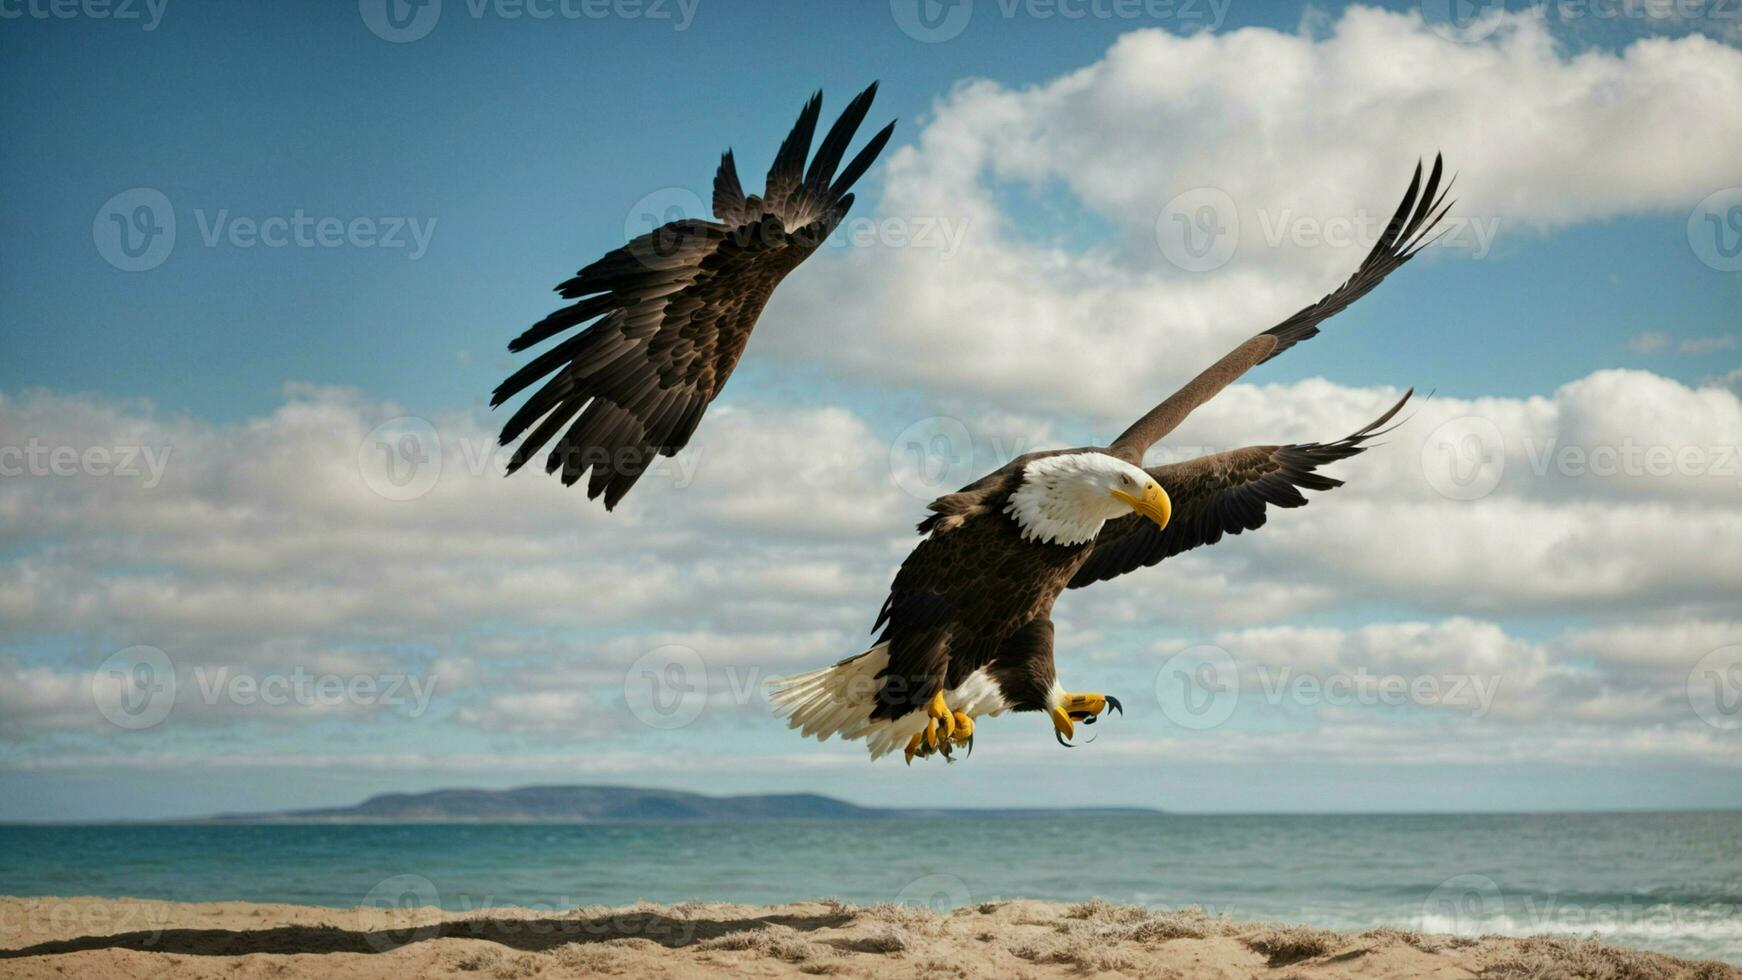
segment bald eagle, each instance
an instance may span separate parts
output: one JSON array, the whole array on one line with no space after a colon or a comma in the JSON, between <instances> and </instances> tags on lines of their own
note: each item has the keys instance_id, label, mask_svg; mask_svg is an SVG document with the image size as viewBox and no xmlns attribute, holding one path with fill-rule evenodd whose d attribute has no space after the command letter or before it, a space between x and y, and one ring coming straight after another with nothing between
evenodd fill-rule
<instances>
[{"instance_id":1,"label":"bald eagle","mask_svg":"<svg viewBox=\"0 0 1742 980\"><path fill-rule=\"evenodd\" d=\"M555 439L544 468L572 486L591 470L586 495L612 509L660 455L673 456L686 445L711 401L718 396L743 352L754 325L775 287L838 227L855 200L849 190L871 165L892 135L894 121L873 136L837 176L836 170L876 94L875 82L848 104L811 157L810 148L821 108L820 90L807 103L773 159L763 195L744 195L730 149L723 154L713 188L714 222L691 217L673 221L601 257L556 288L565 300L576 300L536 323L508 345L518 353L585 323L589 326L528 362L493 391L493 409L539 381L545 382L505 423L499 441L505 446L524 435L506 467L511 475Z\"/></svg>"},{"instance_id":2,"label":"bald eagle","mask_svg":"<svg viewBox=\"0 0 1742 980\"><path fill-rule=\"evenodd\" d=\"M1353 275L1329 295L1241 344L1104 446L1029 453L927 506L932 513L917 525L923 538L901 565L872 631L883 630L873 648L824 669L772 681L771 702L805 737L863 739L873 760L902 748L907 762L972 743L976 718L1010 711L1047 713L1059 742L1069 747L1077 723L1093 723L1105 710L1124 711L1117 699L1097 693L1069 693L1056 679L1050 609L1065 588L1080 588L1265 525L1268 505L1291 509L1307 502L1301 490L1327 491L1343 482L1317 472L1320 466L1359 454L1402 408L1411 391L1372 423L1335 442L1247 447L1179 463L1143 468L1144 453L1200 405L1249 370L1319 332L1319 324L1364 295L1431 241L1427 237L1449 208L1440 189L1442 161L1437 155L1424 187L1419 162L1404 198L1380 239Z\"/></svg>"}]
</instances>

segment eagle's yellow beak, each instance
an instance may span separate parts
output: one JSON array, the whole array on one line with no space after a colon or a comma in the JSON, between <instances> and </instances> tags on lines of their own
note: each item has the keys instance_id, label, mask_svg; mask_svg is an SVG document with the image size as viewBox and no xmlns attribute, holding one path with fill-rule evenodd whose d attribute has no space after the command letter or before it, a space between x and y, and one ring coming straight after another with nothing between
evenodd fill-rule
<instances>
[{"instance_id":1,"label":"eagle's yellow beak","mask_svg":"<svg viewBox=\"0 0 1742 980\"><path fill-rule=\"evenodd\" d=\"M1117 488L1110 490L1112 496L1129 506L1135 512L1149 518L1160 528L1165 528L1171 519L1171 501L1167 493L1156 483L1152 481L1145 486L1141 498Z\"/></svg>"}]
</instances>

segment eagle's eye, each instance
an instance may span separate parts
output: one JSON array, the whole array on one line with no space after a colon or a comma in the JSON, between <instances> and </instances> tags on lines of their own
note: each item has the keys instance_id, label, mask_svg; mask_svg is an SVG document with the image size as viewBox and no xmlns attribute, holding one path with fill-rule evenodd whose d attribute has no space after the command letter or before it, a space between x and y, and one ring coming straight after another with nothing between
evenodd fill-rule
<instances>
[{"instance_id":1,"label":"eagle's eye","mask_svg":"<svg viewBox=\"0 0 1742 980\"><path fill-rule=\"evenodd\" d=\"M1122 485L1127 486L1132 486L1132 479L1127 475L1121 473L1120 477Z\"/></svg>"}]
</instances>

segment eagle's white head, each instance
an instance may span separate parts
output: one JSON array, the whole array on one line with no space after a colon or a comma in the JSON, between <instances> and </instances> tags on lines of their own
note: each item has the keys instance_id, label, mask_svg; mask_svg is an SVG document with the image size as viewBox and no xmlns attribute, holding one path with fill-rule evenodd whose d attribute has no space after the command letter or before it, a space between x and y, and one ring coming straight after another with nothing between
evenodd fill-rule
<instances>
[{"instance_id":1,"label":"eagle's white head","mask_svg":"<svg viewBox=\"0 0 1742 980\"><path fill-rule=\"evenodd\" d=\"M1024 539L1064 545L1082 544L1096 537L1105 522L1134 511L1165 527L1171 516L1171 503L1165 491L1144 470L1102 452L1081 452L1044 457L1025 465L1021 484L1012 494L1005 510L1018 524Z\"/></svg>"}]
</instances>

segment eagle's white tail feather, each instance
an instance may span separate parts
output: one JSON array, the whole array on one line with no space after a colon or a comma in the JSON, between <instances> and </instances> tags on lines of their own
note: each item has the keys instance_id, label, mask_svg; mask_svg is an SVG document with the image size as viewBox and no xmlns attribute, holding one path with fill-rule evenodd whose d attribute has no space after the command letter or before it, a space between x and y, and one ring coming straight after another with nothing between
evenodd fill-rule
<instances>
[{"instance_id":1,"label":"eagle's white tail feather","mask_svg":"<svg viewBox=\"0 0 1742 980\"><path fill-rule=\"evenodd\" d=\"M770 699L777 714L788 719L788 726L822 742L837 734L846 740L864 739L872 760L903 749L915 734L923 730L929 719L926 711L913 710L895 719L870 719L880 685L876 677L888 665L888 644L880 644L860 654L823 669L770 680ZM961 686L944 692L946 705L971 717L1000 714L1008 707L997 687L983 670L975 672Z\"/></svg>"},{"instance_id":2,"label":"eagle's white tail feather","mask_svg":"<svg viewBox=\"0 0 1742 980\"><path fill-rule=\"evenodd\" d=\"M828 668L771 680L770 698L777 714L787 718L789 727L800 730L802 735L824 741L836 735L849 740L864 738L873 760L905 746L912 735L924 728L927 718L924 712L911 712L894 721L883 719L873 721L870 716L880 684L875 678L888 664L887 644L881 644Z\"/></svg>"},{"instance_id":3,"label":"eagle's white tail feather","mask_svg":"<svg viewBox=\"0 0 1742 980\"><path fill-rule=\"evenodd\" d=\"M877 692L876 675L888 664L887 645L880 645L828 668L771 680L770 699L777 713L788 718L789 727L798 728L804 736L824 740L855 726L855 719L867 720Z\"/></svg>"},{"instance_id":4,"label":"eagle's white tail feather","mask_svg":"<svg viewBox=\"0 0 1742 980\"><path fill-rule=\"evenodd\" d=\"M912 737L924 729L929 719L924 712L914 711L893 721L879 722L866 738L867 746L871 759L875 760L893 752L903 750Z\"/></svg>"}]
</instances>

